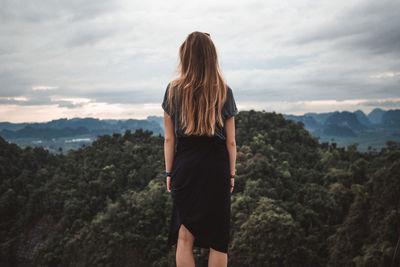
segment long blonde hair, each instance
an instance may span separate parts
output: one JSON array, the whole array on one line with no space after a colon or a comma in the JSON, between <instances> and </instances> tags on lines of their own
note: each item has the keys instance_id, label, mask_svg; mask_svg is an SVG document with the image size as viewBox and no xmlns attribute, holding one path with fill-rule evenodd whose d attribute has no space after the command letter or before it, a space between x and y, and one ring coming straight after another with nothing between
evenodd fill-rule
<instances>
[{"instance_id":1,"label":"long blonde hair","mask_svg":"<svg viewBox=\"0 0 400 267\"><path fill-rule=\"evenodd\" d=\"M168 98L171 110L174 111L173 99L176 88L177 100L181 108L180 111L179 121L184 130L184 134L189 135L206 135L211 136L215 134L216 123L223 127L222 109L226 98L226 83L220 71L216 49L209 35L201 32L195 31L188 35L186 39L180 47L179 51L180 61L176 71L181 75L171 82Z\"/></svg>"}]
</instances>

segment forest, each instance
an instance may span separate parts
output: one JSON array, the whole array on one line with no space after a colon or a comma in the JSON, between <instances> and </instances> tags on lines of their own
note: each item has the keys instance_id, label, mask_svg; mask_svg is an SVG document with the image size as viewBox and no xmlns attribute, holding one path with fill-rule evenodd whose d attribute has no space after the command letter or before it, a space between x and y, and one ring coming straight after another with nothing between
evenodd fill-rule
<instances>
[{"instance_id":1,"label":"forest","mask_svg":"<svg viewBox=\"0 0 400 267\"><path fill-rule=\"evenodd\" d=\"M390 140L380 151L358 152L356 143L345 148L332 143L321 143L306 130L303 123L285 119L280 113L250 110L241 112L235 117L237 152L237 171L235 188L231 196L231 240L228 253L229 266L400 266L400 144ZM163 143L163 135L152 135L151 131L139 129L133 133L128 130L123 134L102 135L89 146L83 146L66 154L52 154L40 147L21 148L0 138L0 266L175 266L175 249L167 250L167 239L173 200L166 188ZM194 248L196 266L207 266L208 249Z\"/></svg>"}]
</instances>

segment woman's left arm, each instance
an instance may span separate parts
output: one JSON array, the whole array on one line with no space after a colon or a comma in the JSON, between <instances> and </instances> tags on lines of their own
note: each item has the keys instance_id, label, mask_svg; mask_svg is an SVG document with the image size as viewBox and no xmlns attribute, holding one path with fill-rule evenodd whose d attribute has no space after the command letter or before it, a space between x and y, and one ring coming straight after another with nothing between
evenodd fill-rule
<instances>
[{"instance_id":1,"label":"woman's left arm","mask_svg":"<svg viewBox=\"0 0 400 267\"><path fill-rule=\"evenodd\" d=\"M175 148L174 124L172 119L164 110L164 153L166 170L167 172L171 172L173 163ZM171 190L170 186L171 178L170 176L167 176L167 189L169 193Z\"/></svg>"}]
</instances>

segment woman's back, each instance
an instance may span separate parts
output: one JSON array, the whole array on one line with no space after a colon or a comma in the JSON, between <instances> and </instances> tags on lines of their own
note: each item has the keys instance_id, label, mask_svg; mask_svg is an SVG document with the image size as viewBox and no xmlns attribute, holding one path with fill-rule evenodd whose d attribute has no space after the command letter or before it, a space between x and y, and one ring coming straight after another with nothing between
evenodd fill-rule
<instances>
[{"instance_id":1,"label":"woman's back","mask_svg":"<svg viewBox=\"0 0 400 267\"><path fill-rule=\"evenodd\" d=\"M179 103L174 95L172 103L174 106L173 112L170 106L168 96L170 88L171 83L169 83L166 89L164 94L164 98L162 103L162 107L168 115L172 118L174 125L174 132L176 139L179 137L191 136L184 133L184 129L181 124L179 118L181 110ZM222 119L224 122L231 117L237 115L238 111L234 97L232 89L228 86L226 86L226 100L222 108ZM220 126L217 122L215 125L215 131L213 135L225 140L227 136L225 126ZM197 103L193 103L194 106ZM175 147L176 149L177 142Z\"/></svg>"},{"instance_id":2,"label":"woman's back","mask_svg":"<svg viewBox=\"0 0 400 267\"><path fill-rule=\"evenodd\" d=\"M180 61L179 68L180 76L169 84L166 89L162 105L164 111L165 139L164 143L167 179L167 187L171 194L173 203L168 240L169 247L177 243L177 260L178 266L194 266L193 255L187 254L192 246L210 248L210 262L223 262L226 266L230 231L230 197L233 187L233 179L235 171L236 151L234 117L238 112L232 90L224 81L219 71L216 50L210 38L205 33L195 32L188 36L180 48Z\"/></svg>"}]
</instances>

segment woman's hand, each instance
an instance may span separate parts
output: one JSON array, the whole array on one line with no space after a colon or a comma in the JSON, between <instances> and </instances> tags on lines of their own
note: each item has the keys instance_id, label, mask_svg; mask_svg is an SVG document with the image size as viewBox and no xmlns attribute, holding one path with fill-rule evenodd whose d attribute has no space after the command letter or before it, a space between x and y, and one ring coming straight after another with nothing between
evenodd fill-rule
<instances>
[{"instance_id":1,"label":"woman's hand","mask_svg":"<svg viewBox=\"0 0 400 267\"><path fill-rule=\"evenodd\" d=\"M231 185L230 192L232 193L234 186L234 178L231 178Z\"/></svg>"},{"instance_id":2,"label":"woman's hand","mask_svg":"<svg viewBox=\"0 0 400 267\"><path fill-rule=\"evenodd\" d=\"M171 192L171 177L169 176L166 177L167 191L170 192Z\"/></svg>"}]
</instances>

